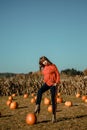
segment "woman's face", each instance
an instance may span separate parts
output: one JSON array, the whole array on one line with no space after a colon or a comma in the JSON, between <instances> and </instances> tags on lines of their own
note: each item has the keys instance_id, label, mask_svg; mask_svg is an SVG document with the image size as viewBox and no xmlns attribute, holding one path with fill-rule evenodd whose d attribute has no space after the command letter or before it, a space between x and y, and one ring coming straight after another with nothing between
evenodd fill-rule
<instances>
[{"instance_id":1,"label":"woman's face","mask_svg":"<svg viewBox=\"0 0 87 130\"><path fill-rule=\"evenodd\" d=\"M43 65L47 65L48 64L47 60L44 60L43 63Z\"/></svg>"}]
</instances>

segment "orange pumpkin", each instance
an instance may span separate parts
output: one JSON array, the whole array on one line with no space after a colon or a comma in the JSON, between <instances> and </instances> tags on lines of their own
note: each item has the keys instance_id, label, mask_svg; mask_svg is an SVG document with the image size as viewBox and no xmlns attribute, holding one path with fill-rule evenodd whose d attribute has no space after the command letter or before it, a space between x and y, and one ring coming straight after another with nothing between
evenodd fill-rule
<instances>
[{"instance_id":1,"label":"orange pumpkin","mask_svg":"<svg viewBox=\"0 0 87 130\"><path fill-rule=\"evenodd\" d=\"M50 105L51 102L50 99L45 97L44 100L44 104L46 105Z\"/></svg>"},{"instance_id":2,"label":"orange pumpkin","mask_svg":"<svg viewBox=\"0 0 87 130\"><path fill-rule=\"evenodd\" d=\"M37 119L36 115L33 113L28 113L26 117L26 122L28 125L32 125L36 123Z\"/></svg>"},{"instance_id":3,"label":"orange pumpkin","mask_svg":"<svg viewBox=\"0 0 87 130\"><path fill-rule=\"evenodd\" d=\"M58 98L60 95L61 97L61 93L57 93Z\"/></svg>"},{"instance_id":4,"label":"orange pumpkin","mask_svg":"<svg viewBox=\"0 0 87 130\"><path fill-rule=\"evenodd\" d=\"M28 99L28 94L27 93L25 94L24 95L25 100L27 97Z\"/></svg>"},{"instance_id":5,"label":"orange pumpkin","mask_svg":"<svg viewBox=\"0 0 87 130\"><path fill-rule=\"evenodd\" d=\"M83 95L82 98L82 99L84 102L86 98L87 100L87 96L85 95Z\"/></svg>"},{"instance_id":6,"label":"orange pumpkin","mask_svg":"<svg viewBox=\"0 0 87 130\"><path fill-rule=\"evenodd\" d=\"M17 95L14 93L13 92L12 97L15 97Z\"/></svg>"},{"instance_id":7,"label":"orange pumpkin","mask_svg":"<svg viewBox=\"0 0 87 130\"><path fill-rule=\"evenodd\" d=\"M63 102L63 98L59 97L56 98L56 103L62 103Z\"/></svg>"},{"instance_id":8,"label":"orange pumpkin","mask_svg":"<svg viewBox=\"0 0 87 130\"><path fill-rule=\"evenodd\" d=\"M14 97L10 96L9 95L8 100L12 100L11 101L14 99L12 98Z\"/></svg>"},{"instance_id":9,"label":"orange pumpkin","mask_svg":"<svg viewBox=\"0 0 87 130\"><path fill-rule=\"evenodd\" d=\"M48 112L52 113L52 105L49 105L48 108Z\"/></svg>"},{"instance_id":10,"label":"orange pumpkin","mask_svg":"<svg viewBox=\"0 0 87 130\"><path fill-rule=\"evenodd\" d=\"M32 98L35 94L33 93L31 93Z\"/></svg>"},{"instance_id":11,"label":"orange pumpkin","mask_svg":"<svg viewBox=\"0 0 87 130\"><path fill-rule=\"evenodd\" d=\"M6 105L9 106L10 106L10 105L12 101L11 100L7 100Z\"/></svg>"},{"instance_id":12,"label":"orange pumpkin","mask_svg":"<svg viewBox=\"0 0 87 130\"><path fill-rule=\"evenodd\" d=\"M65 104L65 106L71 107L72 106L72 102L70 101L66 101Z\"/></svg>"},{"instance_id":13,"label":"orange pumpkin","mask_svg":"<svg viewBox=\"0 0 87 130\"><path fill-rule=\"evenodd\" d=\"M18 103L14 101L14 103L13 101L10 105L10 109L14 109L18 108Z\"/></svg>"},{"instance_id":14,"label":"orange pumpkin","mask_svg":"<svg viewBox=\"0 0 87 130\"><path fill-rule=\"evenodd\" d=\"M85 99L86 104L87 103L87 99Z\"/></svg>"},{"instance_id":15,"label":"orange pumpkin","mask_svg":"<svg viewBox=\"0 0 87 130\"><path fill-rule=\"evenodd\" d=\"M37 96L34 96L35 100L37 100Z\"/></svg>"},{"instance_id":16,"label":"orange pumpkin","mask_svg":"<svg viewBox=\"0 0 87 130\"><path fill-rule=\"evenodd\" d=\"M35 103L36 102L35 98L31 98L31 103Z\"/></svg>"},{"instance_id":17,"label":"orange pumpkin","mask_svg":"<svg viewBox=\"0 0 87 130\"><path fill-rule=\"evenodd\" d=\"M77 93L76 95L76 99L77 98L81 97L80 93Z\"/></svg>"},{"instance_id":18,"label":"orange pumpkin","mask_svg":"<svg viewBox=\"0 0 87 130\"><path fill-rule=\"evenodd\" d=\"M87 96L85 95L84 96L83 94L82 99L84 102L87 98Z\"/></svg>"}]
</instances>

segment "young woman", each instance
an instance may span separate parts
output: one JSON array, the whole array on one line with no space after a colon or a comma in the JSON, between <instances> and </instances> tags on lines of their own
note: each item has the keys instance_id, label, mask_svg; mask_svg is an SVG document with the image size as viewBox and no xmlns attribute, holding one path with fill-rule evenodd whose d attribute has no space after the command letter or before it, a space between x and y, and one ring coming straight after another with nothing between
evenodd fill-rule
<instances>
[{"instance_id":1,"label":"young woman","mask_svg":"<svg viewBox=\"0 0 87 130\"><path fill-rule=\"evenodd\" d=\"M58 70L55 64L52 63L47 57L43 56L39 59L39 64L41 72L42 72L43 76L44 83L38 91L37 95L36 106L34 112L35 114L40 112L40 105L42 97L42 94L48 90L50 89L51 94L52 108L52 122L55 122L56 120L56 102L55 97L56 99L57 86L60 82L60 75Z\"/></svg>"}]
</instances>

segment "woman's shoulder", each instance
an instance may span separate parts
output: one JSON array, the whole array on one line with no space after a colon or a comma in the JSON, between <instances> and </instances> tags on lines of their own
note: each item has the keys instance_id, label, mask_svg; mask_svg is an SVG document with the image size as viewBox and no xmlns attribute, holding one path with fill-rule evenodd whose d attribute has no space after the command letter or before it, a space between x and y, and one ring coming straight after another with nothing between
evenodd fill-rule
<instances>
[{"instance_id":1,"label":"woman's shoulder","mask_svg":"<svg viewBox=\"0 0 87 130\"><path fill-rule=\"evenodd\" d=\"M56 69L57 68L55 64L51 64L50 66L49 64L49 68L54 69Z\"/></svg>"},{"instance_id":2,"label":"woman's shoulder","mask_svg":"<svg viewBox=\"0 0 87 130\"><path fill-rule=\"evenodd\" d=\"M56 65L55 64L51 64L51 66L56 68Z\"/></svg>"}]
</instances>

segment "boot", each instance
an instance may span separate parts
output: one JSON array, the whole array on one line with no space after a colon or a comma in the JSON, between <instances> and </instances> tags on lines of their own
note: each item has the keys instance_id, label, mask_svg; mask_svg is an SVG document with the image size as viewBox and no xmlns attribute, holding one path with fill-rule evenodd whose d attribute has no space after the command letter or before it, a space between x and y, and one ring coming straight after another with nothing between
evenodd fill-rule
<instances>
[{"instance_id":1,"label":"boot","mask_svg":"<svg viewBox=\"0 0 87 130\"><path fill-rule=\"evenodd\" d=\"M34 111L35 115L37 112L39 115L40 111L40 106L41 105L37 104Z\"/></svg>"},{"instance_id":2,"label":"boot","mask_svg":"<svg viewBox=\"0 0 87 130\"><path fill-rule=\"evenodd\" d=\"M56 114L53 114L52 117L52 123L55 123L56 121Z\"/></svg>"}]
</instances>

